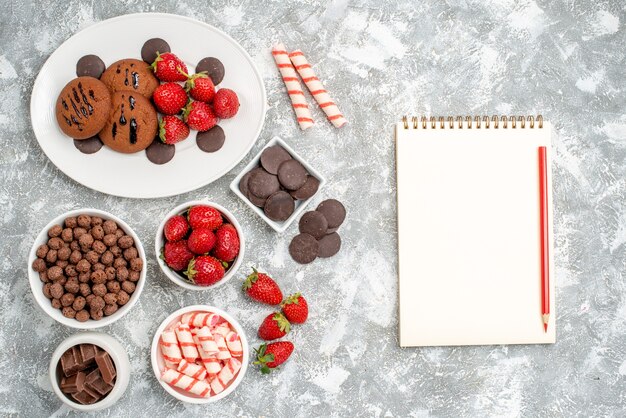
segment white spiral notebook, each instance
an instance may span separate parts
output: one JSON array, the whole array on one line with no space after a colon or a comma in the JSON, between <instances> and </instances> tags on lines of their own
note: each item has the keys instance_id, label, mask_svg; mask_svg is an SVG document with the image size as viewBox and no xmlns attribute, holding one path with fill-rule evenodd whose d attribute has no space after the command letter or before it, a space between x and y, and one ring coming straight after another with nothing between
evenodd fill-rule
<instances>
[{"instance_id":1,"label":"white spiral notebook","mask_svg":"<svg viewBox=\"0 0 626 418\"><path fill-rule=\"evenodd\" d=\"M399 340L401 346L438 346L555 343L555 310L552 238L552 202L550 166L551 126L540 117L495 117L421 117L405 118L396 127L399 277ZM540 202L538 150L542 146L547 147L548 244L550 315L547 332L543 328L542 307Z\"/></svg>"}]
</instances>

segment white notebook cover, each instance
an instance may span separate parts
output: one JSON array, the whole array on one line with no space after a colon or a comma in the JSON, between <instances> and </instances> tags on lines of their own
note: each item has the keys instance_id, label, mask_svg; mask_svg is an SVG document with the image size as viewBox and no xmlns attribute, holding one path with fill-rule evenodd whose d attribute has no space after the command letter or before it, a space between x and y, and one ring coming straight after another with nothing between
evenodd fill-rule
<instances>
[{"instance_id":1,"label":"white notebook cover","mask_svg":"<svg viewBox=\"0 0 626 418\"><path fill-rule=\"evenodd\" d=\"M552 231L552 195L550 151L551 129L549 122L544 122L543 128L510 128L468 129L430 128L404 129L402 122L396 126L399 277L399 338L401 346L436 346L555 343L555 306ZM550 304L551 308L548 332L544 332L541 314L540 231L538 146L548 146L548 171Z\"/></svg>"}]
</instances>

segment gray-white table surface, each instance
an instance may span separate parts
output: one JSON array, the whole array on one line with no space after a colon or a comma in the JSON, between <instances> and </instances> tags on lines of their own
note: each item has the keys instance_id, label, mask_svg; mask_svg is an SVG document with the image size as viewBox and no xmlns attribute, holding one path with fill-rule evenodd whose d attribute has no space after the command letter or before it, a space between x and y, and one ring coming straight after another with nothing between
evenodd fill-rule
<instances>
[{"instance_id":1,"label":"gray-white table surface","mask_svg":"<svg viewBox=\"0 0 626 418\"><path fill-rule=\"evenodd\" d=\"M128 351L132 366L131 382L122 400L97 416L377 416L412 417L537 416L626 416L626 209L626 59L626 6L622 1L436 0L387 2L342 0L327 2L166 0L126 1L16 1L3 2L0 17L0 201L2 225L0 232L0 415L37 417L74 415L54 396L47 378L49 357L60 341L75 332L49 319L35 304L27 280L26 256L38 231L53 217L72 208L95 207L120 215L136 230L149 252L147 283L139 302L125 318L102 330L120 340ZM402 349L397 344L396 207L393 124L404 114L542 114L553 122L555 260L558 315L556 345ZM85 188L61 173L43 154L30 127L29 102L33 82L46 58L73 33L98 21L131 12L176 12L220 27L242 44L261 70L268 92L269 111L260 139L242 162L220 180L190 193L166 199L138 200L110 197ZM156 227L165 213L181 202L205 196L232 209L241 221L249 243L240 277L251 264L271 272L286 291L303 291L312 306L310 321L289 335L296 345L294 357L279 371L266 378L251 368L235 394L212 406L191 406L176 401L160 387L150 367L149 348L155 328L173 310L190 304L209 303L225 308L241 321L254 344L256 328L269 309L249 301L239 292L238 279L214 291L190 292L174 286L158 269L151 249ZM314 204L326 197L340 198L348 208L348 220L342 228L343 248L338 256L302 267L291 260L286 249L297 225L278 236L228 190L229 183L249 159L275 134L285 139L330 181ZM305 51L350 123L340 131L328 124L317 106L311 106L318 125L304 134L296 126L285 90L268 50L276 39Z\"/></svg>"}]
</instances>

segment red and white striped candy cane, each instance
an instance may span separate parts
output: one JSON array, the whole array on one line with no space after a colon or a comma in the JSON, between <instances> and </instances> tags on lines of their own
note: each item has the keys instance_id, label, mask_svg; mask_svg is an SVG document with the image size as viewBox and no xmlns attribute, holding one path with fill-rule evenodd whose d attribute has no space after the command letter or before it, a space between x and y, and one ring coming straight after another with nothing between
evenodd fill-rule
<instances>
[{"instance_id":1,"label":"red and white striped candy cane","mask_svg":"<svg viewBox=\"0 0 626 418\"><path fill-rule=\"evenodd\" d=\"M183 357L189 362L194 362L199 356L199 354L188 324L179 324L175 330L178 341L181 348Z\"/></svg>"},{"instance_id":2,"label":"red and white striped candy cane","mask_svg":"<svg viewBox=\"0 0 626 418\"><path fill-rule=\"evenodd\" d=\"M207 372L204 367L197 364L188 362L184 359L182 359L178 366L177 371L178 371L191 377L198 380L204 380L207 374Z\"/></svg>"},{"instance_id":3,"label":"red and white striped candy cane","mask_svg":"<svg viewBox=\"0 0 626 418\"><path fill-rule=\"evenodd\" d=\"M166 369L160 379L171 385L182 389L186 391L202 397L210 397L211 388L204 380L198 380L172 369Z\"/></svg>"},{"instance_id":4,"label":"red and white striped candy cane","mask_svg":"<svg viewBox=\"0 0 626 418\"><path fill-rule=\"evenodd\" d=\"M161 335L161 339L159 343L163 358L167 367L170 368L176 368L176 364L177 364L182 360L182 356L176 335L173 331L164 331Z\"/></svg>"},{"instance_id":5,"label":"red and white striped candy cane","mask_svg":"<svg viewBox=\"0 0 626 418\"><path fill-rule=\"evenodd\" d=\"M208 354L216 354L219 350L213 336L211 332L207 326L197 329L196 337L202 349Z\"/></svg>"},{"instance_id":6,"label":"red and white striped candy cane","mask_svg":"<svg viewBox=\"0 0 626 418\"><path fill-rule=\"evenodd\" d=\"M216 326L221 319L219 315L211 313L205 312L196 312L192 312L182 315L181 322L190 326L196 327L200 327L207 326L212 327Z\"/></svg>"},{"instance_id":7,"label":"red and white striped candy cane","mask_svg":"<svg viewBox=\"0 0 626 418\"><path fill-rule=\"evenodd\" d=\"M289 58L300 75L311 94L325 113L330 121L336 128L340 128L348 122L339 110L337 106L334 102L313 70L301 50L295 50L289 54Z\"/></svg>"},{"instance_id":8,"label":"red and white striped candy cane","mask_svg":"<svg viewBox=\"0 0 626 418\"><path fill-rule=\"evenodd\" d=\"M200 358L202 363L207 371L208 375L218 374L222 367L220 362L217 358L215 354L209 354L204 351L199 343L196 336L194 337L197 343Z\"/></svg>"},{"instance_id":9,"label":"red and white striped candy cane","mask_svg":"<svg viewBox=\"0 0 626 418\"><path fill-rule=\"evenodd\" d=\"M224 336L220 334L214 334L213 336L216 343L219 351L216 356L219 360L227 360L231 358L232 357L229 350L228 350Z\"/></svg>"},{"instance_id":10,"label":"red and white striped candy cane","mask_svg":"<svg viewBox=\"0 0 626 418\"><path fill-rule=\"evenodd\" d=\"M272 54L285 84L295 112L297 120L301 129L305 130L313 126L313 120L305 98L304 93L293 66L290 61L285 46L281 43L277 43L272 50Z\"/></svg>"},{"instance_id":11,"label":"red and white striped candy cane","mask_svg":"<svg viewBox=\"0 0 626 418\"><path fill-rule=\"evenodd\" d=\"M228 348L230 352L233 357L240 357L243 355L243 351L241 341L237 333L232 331L227 334L226 338L226 343Z\"/></svg>"}]
</instances>

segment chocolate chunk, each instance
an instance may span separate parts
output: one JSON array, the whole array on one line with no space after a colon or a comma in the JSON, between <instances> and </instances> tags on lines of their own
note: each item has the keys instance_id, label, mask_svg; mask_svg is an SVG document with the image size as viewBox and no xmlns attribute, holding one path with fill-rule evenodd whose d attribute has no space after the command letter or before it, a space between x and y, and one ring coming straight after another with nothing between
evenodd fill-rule
<instances>
[{"instance_id":1,"label":"chocolate chunk","mask_svg":"<svg viewBox=\"0 0 626 418\"><path fill-rule=\"evenodd\" d=\"M94 361L97 353L98 351L95 345L91 344L80 344L79 348L83 362L90 363Z\"/></svg>"},{"instance_id":2,"label":"chocolate chunk","mask_svg":"<svg viewBox=\"0 0 626 418\"><path fill-rule=\"evenodd\" d=\"M267 198L264 208L265 215L272 220L282 222L289 218L295 209L295 204L293 198L286 192L282 191L278 191ZM250 193L251 197L254 194Z\"/></svg>"},{"instance_id":3,"label":"chocolate chunk","mask_svg":"<svg viewBox=\"0 0 626 418\"><path fill-rule=\"evenodd\" d=\"M201 60L198 64L195 69L196 73L205 72L211 79L216 86L223 80L225 73L224 65L217 58L211 57L206 57Z\"/></svg>"},{"instance_id":4,"label":"chocolate chunk","mask_svg":"<svg viewBox=\"0 0 626 418\"><path fill-rule=\"evenodd\" d=\"M158 38L152 38L145 42L141 50L141 54L142 60L150 64L154 62L158 54L162 54L167 52L171 52L170 46L165 40Z\"/></svg>"},{"instance_id":5,"label":"chocolate chunk","mask_svg":"<svg viewBox=\"0 0 626 418\"><path fill-rule=\"evenodd\" d=\"M83 390L86 376L84 372L79 372L73 376L67 377L63 376L60 384L60 388L63 393L70 394L80 392Z\"/></svg>"},{"instance_id":6,"label":"chocolate chunk","mask_svg":"<svg viewBox=\"0 0 626 418\"><path fill-rule=\"evenodd\" d=\"M324 258L332 257L340 250L341 246L341 239L339 235L335 232L330 234L326 235L319 240L319 252L318 256Z\"/></svg>"},{"instance_id":7,"label":"chocolate chunk","mask_svg":"<svg viewBox=\"0 0 626 418\"><path fill-rule=\"evenodd\" d=\"M84 370L87 366L83 364L83 362L78 346L73 346L64 353L61 358L61 364L64 375L67 377L74 375L80 371Z\"/></svg>"},{"instance_id":8,"label":"chocolate chunk","mask_svg":"<svg viewBox=\"0 0 626 418\"><path fill-rule=\"evenodd\" d=\"M198 132L196 138L196 142L199 148L203 151L209 153L215 152L222 148L225 141L225 137L224 130L218 125L217 125L207 131L202 132Z\"/></svg>"},{"instance_id":9,"label":"chocolate chunk","mask_svg":"<svg viewBox=\"0 0 626 418\"><path fill-rule=\"evenodd\" d=\"M291 159L281 163L278 169L278 178L280 182L286 189L293 190L297 190L305 184L307 179L308 174L305 168L297 160Z\"/></svg>"},{"instance_id":10,"label":"chocolate chunk","mask_svg":"<svg viewBox=\"0 0 626 418\"><path fill-rule=\"evenodd\" d=\"M93 77L99 79L103 72L105 71L106 67L104 63L98 56L94 55L85 55L79 59L76 65L76 73L78 77L85 76Z\"/></svg>"},{"instance_id":11,"label":"chocolate chunk","mask_svg":"<svg viewBox=\"0 0 626 418\"><path fill-rule=\"evenodd\" d=\"M116 370L114 365L108 353L103 351L97 354L95 358L96 363L104 381L109 384L112 384L114 379L116 376Z\"/></svg>"},{"instance_id":12,"label":"chocolate chunk","mask_svg":"<svg viewBox=\"0 0 626 418\"><path fill-rule=\"evenodd\" d=\"M346 212L345 208L342 203L334 199L329 199L324 201L319 204L316 210L322 213L327 219L329 228L336 228L340 226L344 221L346 216Z\"/></svg>"},{"instance_id":13,"label":"chocolate chunk","mask_svg":"<svg viewBox=\"0 0 626 418\"><path fill-rule=\"evenodd\" d=\"M96 368L88 374L85 380L85 390L89 393L96 397L100 398L105 395L112 390L113 384L105 382L100 369Z\"/></svg>"},{"instance_id":14,"label":"chocolate chunk","mask_svg":"<svg viewBox=\"0 0 626 418\"><path fill-rule=\"evenodd\" d=\"M153 163L159 165L164 164L168 162L174 157L175 153L175 145L171 144L167 144L163 143L160 139L156 138L145 150L147 158Z\"/></svg>"},{"instance_id":15,"label":"chocolate chunk","mask_svg":"<svg viewBox=\"0 0 626 418\"><path fill-rule=\"evenodd\" d=\"M280 190L280 184L277 176L271 174L262 169L260 170L256 170L251 175L248 184L249 191L256 196L262 198L266 198Z\"/></svg>"},{"instance_id":16,"label":"chocolate chunk","mask_svg":"<svg viewBox=\"0 0 626 418\"><path fill-rule=\"evenodd\" d=\"M95 136L81 140L74 139L74 144L77 149L81 152L87 154L92 154L98 151L102 148L103 144L99 137L97 135Z\"/></svg>"},{"instance_id":17,"label":"chocolate chunk","mask_svg":"<svg viewBox=\"0 0 626 418\"><path fill-rule=\"evenodd\" d=\"M294 236L289 246L289 252L292 258L297 262L301 264L307 264L315 260L318 255L319 249L319 242L311 235L305 233Z\"/></svg>"},{"instance_id":18,"label":"chocolate chunk","mask_svg":"<svg viewBox=\"0 0 626 418\"><path fill-rule=\"evenodd\" d=\"M81 404L85 405L89 405L94 403L100 399L96 397L87 392L88 391L83 390L83 391L78 392L70 395Z\"/></svg>"},{"instance_id":19,"label":"chocolate chunk","mask_svg":"<svg viewBox=\"0 0 626 418\"><path fill-rule=\"evenodd\" d=\"M291 155L282 147L278 145L274 145L265 149L262 153L260 157L260 162L262 167L268 172L275 175L278 173L278 169L281 163L288 160L292 159Z\"/></svg>"},{"instance_id":20,"label":"chocolate chunk","mask_svg":"<svg viewBox=\"0 0 626 418\"><path fill-rule=\"evenodd\" d=\"M298 189L294 191L290 191L290 194L296 199L300 200L304 200L308 199L314 195L318 190L320 182L316 177L309 175L304 185Z\"/></svg>"},{"instance_id":21,"label":"chocolate chunk","mask_svg":"<svg viewBox=\"0 0 626 418\"><path fill-rule=\"evenodd\" d=\"M299 222L299 229L301 233L306 233L311 235L315 238L319 240L325 235L328 228L328 223L324 215L319 212L315 211L309 211L302 216Z\"/></svg>"}]
</instances>

